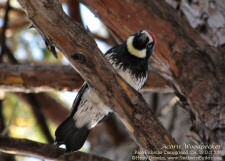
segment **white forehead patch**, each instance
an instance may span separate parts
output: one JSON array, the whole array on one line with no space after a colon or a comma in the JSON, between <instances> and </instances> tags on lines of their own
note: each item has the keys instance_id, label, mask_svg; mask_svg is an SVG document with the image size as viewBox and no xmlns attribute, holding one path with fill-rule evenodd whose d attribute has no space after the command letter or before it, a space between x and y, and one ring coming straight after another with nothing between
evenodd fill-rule
<instances>
[{"instance_id":1,"label":"white forehead patch","mask_svg":"<svg viewBox=\"0 0 225 161\"><path fill-rule=\"evenodd\" d=\"M146 57L146 53L147 49L146 48L141 50L136 49L133 45L133 42L134 36L130 36L127 40L126 44L127 42L127 45L128 51L133 55L139 58L144 58ZM152 37L147 31L143 30L141 33L145 34L149 38L149 42L147 43L149 43L153 42L153 38Z\"/></svg>"}]
</instances>

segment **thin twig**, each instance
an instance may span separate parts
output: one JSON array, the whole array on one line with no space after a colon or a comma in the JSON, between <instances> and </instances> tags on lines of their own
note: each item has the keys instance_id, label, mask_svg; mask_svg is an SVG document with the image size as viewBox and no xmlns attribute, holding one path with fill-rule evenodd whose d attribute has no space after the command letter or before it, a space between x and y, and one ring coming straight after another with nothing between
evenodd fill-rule
<instances>
[{"instance_id":1,"label":"thin twig","mask_svg":"<svg viewBox=\"0 0 225 161\"><path fill-rule=\"evenodd\" d=\"M28 94L26 97L27 100L28 98L28 101L31 106L33 112L38 123L38 124L40 127L42 131L48 142L49 143L53 143L54 141L54 140L50 132L47 122L46 118L43 113L42 109L34 94Z\"/></svg>"}]
</instances>

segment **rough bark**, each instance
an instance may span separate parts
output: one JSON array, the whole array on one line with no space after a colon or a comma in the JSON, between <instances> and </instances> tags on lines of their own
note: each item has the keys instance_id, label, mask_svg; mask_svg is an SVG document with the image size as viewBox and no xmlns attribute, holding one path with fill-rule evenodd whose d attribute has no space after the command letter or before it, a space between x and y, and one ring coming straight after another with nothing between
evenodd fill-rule
<instances>
[{"instance_id":1,"label":"rough bark","mask_svg":"<svg viewBox=\"0 0 225 161\"><path fill-rule=\"evenodd\" d=\"M136 141L141 148L151 150L162 150L162 145L176 145L175 142L162 125L154 116L152 112L142 97L122 79L105 59L92 38L83 27L70 19L63 11L60 4L57 1L51 0L34 1L18 0L27 13L35 28L47 39L54 42L56 45L68 59L73 66L90 86L95 89L97 94L104 100L104 102L112 107L126 126L134 140ZM177 151L177 149L168 149L171 151ZM156 153L155 156L159 156Z\"/></svg>"},{"instance_id":2,"label":"rough bark","mask_svg":"<svg viewBox=\"0 0 225 161\"><path fill-rule=\"evenodd\" d=\"M225 55L220 49L216 49L208 45L192 28L183 17L179 17L171 7L166 2L161 0L157 1L150 1L144 0L134 1L136 0L125 1L113 0L115 1L93 0L94 1L83 0L91 9L109 28L123 39L132 33L137 31L143 28L146 29L150 28L155 34L158 40L158 43L152 65L163 76L172 83L178 95L187 106L186 107L192 112L193 130L198 133L202 140L206 144L210 144L214 143L219 144L225 148L224 134L225 122L225 105L224 101L225 95L224 84L225 80L224 76L225 68L224 64L225 60Z\"/></svg>"},{"instance_id":3,"label":"rough bark","mask_svg":"<svg viewBox=\"0 0 225 161\"><path fill-rule=\"evenodd\" d=\"M78 73L70 66L52 65L43 66L39 65L31 65L27 64L21 65L6 65L0 64L0 90L8 92L40 92L58 90L64 90L62 91L68 90L70 91L77 90L80 88L84 81ZM172 88L170 88L167 82L161 77L153 71L150 71L150 76L143 89L143 91L167 92L172 92Z\"/></svg>"},{"instance_id":4,"label":"rough bark","mask_svg":"<svg viewBox=\"0 0 225 161\"><path fill-rule=\"evenodd\" d=\"M83 80L80 76L73 68L68 66L54 65L43 66L39 65L30 65L26 64L24 65L0 65L0 79L1 89L6 90L4 91L25 92L39 92L43 91L62 90L76 90L80 88L84 81Z\"/></svg>"},{"instance_id":5,"label":"rough bark","mask_svg":"<svg viewBox=\"0 0 225 161\"><path fill-rule=\"evenodd\" d=\"M67 2L69 9L69 13L70 17L76 21L77 22L82 23L82 19L80 14L80 10L79 1L69 0Z\"/></svg>"},{"instance_id":6,"label":"rough bark","mask_svg":"<svg viewBox=\"0 0 225 161\"><path fill-rule=\"evenodd\" d=\"M45 160L64 161L76 160L77 161L111 161L108 159L104 159L106 158L96 156L91 154L87 154L82 152L77 152L65 154L65 150L52 145L40 143L33 141L32 141L25 139L18 139L1 136L0 137L0 151L12 154L16 154L28 156L35 157Z\"/></svg>"},{"instance_id":7,"label":"rough bark","mask_svg":"<svg viewBox=\"0 0 225 161\"><path fill-rule=\"evenodd\" d=\"M223 45L225 45L225 0L218 0L214 1L208 0L201 1L203 0L187 1L189 0L178 1L170 0L166 0L167 4L168 3L176 9L176 12L184 13L184 17L186 17L190 25L198 31L203 39L204 39L211 45L215 46L215 47Z\"/></svg>"}]
</instances>

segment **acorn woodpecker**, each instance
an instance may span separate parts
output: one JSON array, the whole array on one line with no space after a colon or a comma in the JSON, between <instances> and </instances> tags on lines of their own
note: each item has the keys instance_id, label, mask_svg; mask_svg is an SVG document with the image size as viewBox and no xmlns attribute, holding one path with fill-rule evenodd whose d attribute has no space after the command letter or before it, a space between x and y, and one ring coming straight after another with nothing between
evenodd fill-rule
<instances>
[{"instance_id":1,"label":"acorn woodpecker","mask_svg":"<svg viewBox=\"0 0 225 161\"><path fill-rule=\"evenodd\" d=\"M84 83L77 95L72 106L71 112L69 116L56 130L55 134L56 138L55 143L57 145L65 144L67 151L75 151L80 149L83 145L91 129L104 120L113 113L110 107L104 104L104 103L95 92L94 90L87 85L87 83ZM148 73L148 65L149 59L153 52L156 41L154 34L145 30L142 30L130 36L125 42L110 49L106 52L105 56L117 71L123 79L127 81L135 90L140 90L146 81Z\"/></svg>"}]
</instances>

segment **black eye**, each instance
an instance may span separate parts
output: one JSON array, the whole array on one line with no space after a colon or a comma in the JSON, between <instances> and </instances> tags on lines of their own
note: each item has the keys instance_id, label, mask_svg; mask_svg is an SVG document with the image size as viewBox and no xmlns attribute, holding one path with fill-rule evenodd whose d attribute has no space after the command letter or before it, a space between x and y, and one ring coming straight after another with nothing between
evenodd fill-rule
<instances>
[{"instance_id":1,"label":"black eye","mask_svg":"<svg viewBox=\"0 0 225 161\"><path fill-rule=\"evenodd\" d=\"M152 48L154 46L154 42L149 43L147 44L147 48Z\"/></svg>"}]
</instances>

